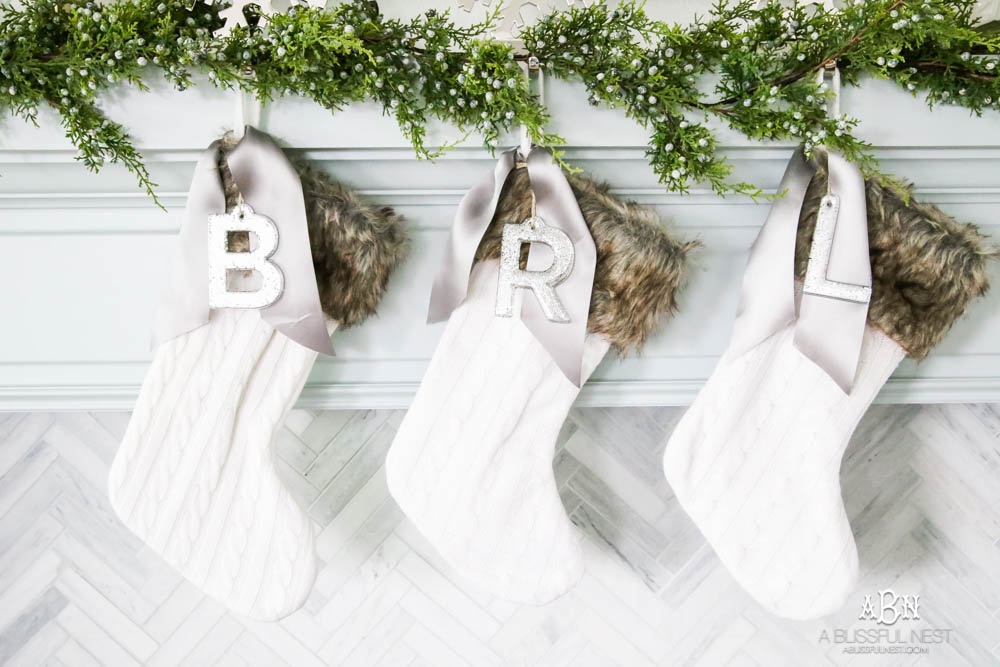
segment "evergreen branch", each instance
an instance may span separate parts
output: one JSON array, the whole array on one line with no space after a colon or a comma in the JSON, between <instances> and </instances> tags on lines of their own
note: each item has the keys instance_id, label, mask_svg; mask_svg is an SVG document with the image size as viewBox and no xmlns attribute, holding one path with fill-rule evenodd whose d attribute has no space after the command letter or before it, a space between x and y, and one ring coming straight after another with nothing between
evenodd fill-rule
<instances>
[{"instance_id":1,"label":"evergreen branch","mask_svg":"<svg viewBox=\"0 0 1000 667\"><path fill-rule=\"evenodd\" d=\"M84 166L96 171L109 161L123 164L155 200L155 185L124 126L107 119L97 100L111 86L123 84L143 89L157 71L178 89L188 88L199 74L221 89L241 88L264 102L301 94L334 111L361 100L373 100L395 119L419 156L432 159L451 146L427 147L426 126L433 117L480 137L490 151L514 124L524 124L536 144L558 147L564 139L545 130L549 112L530 90L517 63L530 57L490 37L502 10L498 2L481 22L459 27L446 12L429 11L404 21L385 17L367 0L344 3L328 10L296 7L265 20L250 15L248 24L218 38L220 5L204 0L37 0L19 8L0 3L0 106L33 123L42 104L55 109ZM552 13L519 35L550 76L583 81L591 103L617 107L651 133L647 159L667 189L685 193L695 182L706 182L719 193L761 194L753 184L730 182L731 169L706 121L715 116L750 139L802 141L807 151L826 145L858 163L867 174L879 175L869 146L853 134L859 120L845 116L832 119L825 108L831 94L811 75L835 62L846 85L856 85L865 76L884 78L914 94L923 93L928 105L959 104L976 113L1000 109L1000 87L994 55L1000 53L1000 36L993 25L981 26L973 16L973 0L850 0L838 10L783 5L775 0L758 7L754 0L718 1L707 14L684 26L651 20L638 2L627 0L614 10L600 4Z\"/></svg>"}]
</instances>

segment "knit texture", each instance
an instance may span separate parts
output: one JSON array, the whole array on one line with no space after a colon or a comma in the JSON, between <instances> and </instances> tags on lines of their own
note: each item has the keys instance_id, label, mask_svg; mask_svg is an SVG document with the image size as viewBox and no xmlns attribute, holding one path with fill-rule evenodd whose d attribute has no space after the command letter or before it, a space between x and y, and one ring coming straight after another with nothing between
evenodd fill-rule
<instances>
[{"instance_id":1,"label":"knit texture","mask_svg":"<svg viewBox=\"0 0 1000 667\"><path fill-rule=\"evenodd\" d=\"M468 298L452 313L416 396L394 439L385 465L390 494L415 525L457 572L489 593L513 601L543 604L566 592L582 575L584 566L578 538L562 506L552 473L552 460L557 434L579 389L566 379L544 348L518 319L494 316L498 263L486 260L473 268ZM585 342L583 380L587 379L610 347L605 337L590 334Z\"/></svg>"},{"instance_id":2,"label":"knit texture","mask_svg":"<svg viewBox=\"0 0 1000 667\"><path fill-rule=\"evenodd\" d=\"M302 387L317 354L274 331L255 311L213 310L208 324L161 344L144 381L134 413L109 474L109 496L115 512L136 535L198 587L233 610L251 617L268 620L280 618L299 608L310 590L315 573L311 522L279 482L273 466L269 445Z\"/></svg>"},{"instance_id":3,"label":"knit texture","mask_svg":"<svg viewBox=\"0 0 1000 667\"><path fill-rule=\"evenodd\" d=\"M858 369L852 391L847 396L826 373L793 346L794 325L790 325L742 355L725 355L671 436L665 452L664 471L674 493L736 580L763 606L778 616L795 619L820 617L838 611L854 588L859 567L856 547L841 498L839 472L841 458L859 419L905 354L900 345L869 325L865 332Z\"/></svg>"},{"instance_id":4,"label":"knit texture","mask_svg":"<svg viewBox=\"0 0 1000 667\"><path fill-rule=\"evenodd\" d=\"M386 466L390 492L410 519L457 571L487 591L513 601L542 604L566 592L582 576L583 564L578 538L562 507L551 469L556 436L579 389L566 379L549 354L519 320L494 315L501 235L504 224L523 222L531 213L531 190L526 169L515 169L505 182L494 217L480 244L465 301L453 311L416 396L390 449ZM621 353L638 348L676 307L676 294L684 282L687 253L698 244L680 242L671 237L652 211L612 196L608 188L583 177L568 177L598 253L581 374L584 383L610 347ZM517 298L533 298L528 290L517 290Z\"/></svg>"}]
</instances>

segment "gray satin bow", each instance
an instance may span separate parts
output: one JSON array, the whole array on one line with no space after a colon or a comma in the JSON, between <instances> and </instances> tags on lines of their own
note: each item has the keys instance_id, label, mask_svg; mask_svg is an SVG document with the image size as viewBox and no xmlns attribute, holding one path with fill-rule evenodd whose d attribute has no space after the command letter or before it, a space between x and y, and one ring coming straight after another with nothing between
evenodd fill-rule
<instances>
[{"instance_id":1,"label":"gray satin bow","mask_svg":"<svg viewBox=\"0 0 1000 667\"><path fill-rule=\"evenodd\" d=\"M795 325L794 343L801 352L819 366L848 394L851 389L857 368L867 317L868 301L845 300L804 292L796 314L794 283L794 259L799 216L807 188L815 170L804 158L801 150L797 150L788 164L778 190L787 190L785 196L775 201L752 247L743 280L741 298L730 348L737 353L747 350L794 321ZM864 180L857 168L835 153L828 153L829 193L839 196L840 206L826 278L832 281L871 288L871 275Z\"/></svg>"},{"instance_id":2,"label":"gray satin bow","mask_svg":"<svg viewBox=\"0 0 1000 667\"><path fill-rule=\"evenodd\" d=\"M583 351L596 263L596 250L593 240L568 181L547 150L534 149L526 160L530 183L536 198L536 212L548 224L563 230L574 245L575 257L572 273L556 290L571 319L567 324L549 321L534 298L524 298L520 319L548 352L566 377L577 386L581 385ZM427 321L431 323L445 320L466 297L475 253L495 213L503 185L516 163L516 148L502 153L492 174L469 190L460 202L446 246L445 254L432 288ZM529 252L528 270L538 270L538 254L533 247Z\"/></svg>"},{"instance_id":3,"label":"gray satin bow","mask_svg":"<svg viewBox=\"0 0 1000 667\"><path fill-rule=\"evenodd\" d=\"M227 158L232 176L245 201L258 213L272 219L279 231L278 249L270 258L284 273L284 289L280 298L271 305L260 310L261 317L278 331L306 347L332 356L333 350L320 303L312 261L303 193L299 176L283 152L269 135L248 126L244 137ZM153 346L201 326L209 321L207 233L208 217L213 214L225 213L225 195L217 161L221 142L215 141L205 150L198 161L187 200L185 219L180 232L180 257L175 263L171 279L156 315L153 338Z\"/></svg>"}]
</instances>

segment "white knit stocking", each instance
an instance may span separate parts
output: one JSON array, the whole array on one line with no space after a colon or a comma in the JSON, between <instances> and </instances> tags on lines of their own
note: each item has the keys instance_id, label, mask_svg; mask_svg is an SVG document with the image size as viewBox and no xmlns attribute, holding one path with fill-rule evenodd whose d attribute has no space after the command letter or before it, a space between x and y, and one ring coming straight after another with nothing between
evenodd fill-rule
<instances>
[{"instance_id":1,"label":"white knit stocking","mask_svg":"<svg viewBox=\"0 0 1000 667\"><path fill-rule=\"evenodd\" d=\"M260 619L278 619L299 608L310 590L315 573L311 522L278 481L269 445L301 390L317 354L273 330L256 311L212 310L208 324L160 344L143 386L124 439L110 470L109 492L113 508L125 524L163 558L204 591L237 612Z\"/></svg>"},{"instance_id":2,"label":"white knit stocking","mask_svg":"<svg viewBox=\"0 0 1000 667\"><path fill-rule=\"evenodd\" d=\"M484 261L473 268L467 300L452 313L417 394L389 451L386 467L390 492L410 519L460 574L499 597L537 604L548 602L568 590L583 573L583 562L578 537L561 504L551 468L557 434L579 389L566 379L542 346L517 318L496 317L494 311L498 268L497 261ZM610 346L604 337L589 335L585 344L583 378L588 378Z\"/></svg>"},{"instance_id":3,"label":"white knit stocking","mask_svg":"<svg viewBox=\"0 0 1000 667\"><path fill-rule=\"evenodd\" d=\"M741 354L726 353L669 440L664 457L664 471L678 499L738 582L762 605L779 616L805 620L840 610L855 585L858 568L857 552L840 493L839 470L844 450L861 416L906 353L893 340L870 326L866 328L857 373L849 396L821 369L793 345L794 323Z\"/></svg>"}]
</instances>

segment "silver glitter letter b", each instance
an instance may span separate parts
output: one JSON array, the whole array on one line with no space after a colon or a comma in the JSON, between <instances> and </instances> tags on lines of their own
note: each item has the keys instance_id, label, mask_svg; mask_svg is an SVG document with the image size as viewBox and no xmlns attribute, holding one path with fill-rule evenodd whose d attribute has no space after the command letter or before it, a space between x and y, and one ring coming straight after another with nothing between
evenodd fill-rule
<instances>
[{"instance_id":1,"label":"silver glitter letter b","mask_svg":"<svg viewBox=\"0 0 1000 667\"><path fill-rule=\"evenodd\" d=\"M235 208L229 213L209 216L208 234L209 307L214 308L263 308L275 303L283 291L284 276L278 266L267 260L278 248L278 232L276 226L269 218L255 213L250 206L244 204ZM252 291L230 291L227 279L228 271L251 271L257 271L262 278L260 288ZM229 232L249 232L256 236L257 248L244 252L230 252L228 245Z\"/></svg>"},{"instance_id":2,"label":"silver glitter letter b","mask_svg":"<svg viewBox=\"0 0 1000 667\"><path fill-rule=\"evenodd\" d=\"M546 318L554 322L569 322L570 318L554 288L568 278L572 271L575 251L572 242L562 230L548 225L540 217L532 217L519 224L508 224L503 227L500 269L495 310L497 316L512 317L515 288L527 288L532 290ZM543 243L551 247L553 255L552 265L540 272L520 269L521 244L526 243Z\"/></svg>"}]
</instances>

